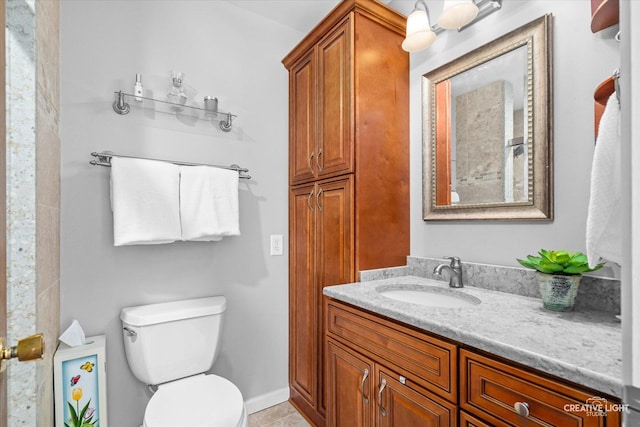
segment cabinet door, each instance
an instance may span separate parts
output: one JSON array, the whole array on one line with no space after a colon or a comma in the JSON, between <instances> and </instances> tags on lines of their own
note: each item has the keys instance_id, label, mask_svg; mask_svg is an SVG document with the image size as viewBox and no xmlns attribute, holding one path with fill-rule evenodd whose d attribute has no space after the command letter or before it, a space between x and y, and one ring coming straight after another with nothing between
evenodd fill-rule
<instances>
[{"instance_id":1,"label":"cabinet door","mask_svg":"<svg viewBox=\"0 0 640 427\"><path fill-rule=\"evenodd\" d=\"M318 150L316 158L316 163L319 177L325 177L353 171L352 162L354 150L352 116L353 112L352 97L352 67L351 63L352 41L351 33L352 29L350 16L344 20L318 44L318 71L317 75L318 83Z\"/></svg>"},{"instance_id":2,"label":"cabinet door","mask_svg":"<svg viewBox=\"0 0 640 427\"><path fill-rule=\"evenodd\" d=\"M460 413L459 423L460 427L491 427L490 425L467 413L461 410Z\"/></svg>"},{"instance_id":3,"label":"cabinet door","mask_svg":"<svg viewBox=\"0 0 640 427\"><path fill-rule=\"evenodd\" d=\"M295 184L311 181L315 178L316 144L317 139L316 132L316 85L315 81L316 61L316 50L312 49L307 55L300 59L296 65L290 70L290 89L289 124L290 128L289 155L290 183Z\"/></svg>"},{"instance_id":4,"label":"cabinet door","mask_svg":"<svg viewBox=\"0 0 640 427\"><path fill-rule=\"evenodd\" d=\"M322 288L331 285L354 282L355 280L353 252L354 239L353 234L353 179L350 175L342 179L329 181L318 184L315 197L316 207L316 275L317 279L316 296L319 307L322 300ZM323 414L326 407L325 394L322 390L322 383L320 383L319 400L318 410ZM325 324L324 311L320 309L318 315L317 322L322 328ZM319 349L324 349L322 343L324 338L322 333L318 333ZM321 362L319 366L319 378L324 378L324 366ZM320 361L324 361L324 355L322 351L319 355Z\"/></svg>"},{"instance_id":5,"label":"cabinet door","mask_svg":"<svg viewBox=\"0 0 640 427\"><path fill-rule=\"evenodd\" d=\"M315 261L314 203L315 190L313 185L292 190L290 194L290 302L289 317L290 329L290 385L313 406L316 401L318 384L317 380L318 354L318 338L321 330L317 323L320 301L316 292L314 276Z\"/></svg>"},{"instance_id":6,"label":"cabinet door","mask_svg":"<svg viewBox=\"0 0 640 427\"><path fill-rule=\"evenodd\" d=\"M347 176L339 180L325 181L318 184L315 199L316 206L317 250L317 265L319 285L320 290L326 286L351 282L355 281L353 266L353 246L354 242L353 235L353 176Z\"/></svg>"},{"instance_id":7,"label":"cabinet door","mask_svg":"<svg viewBox=\"0 0 640 427\"><path fill-rule=\"evenodd\" d=\"M373 386L374 374L372 362L353 351L345 348L331 340L327 340L327 371L326 378L328 402L327 427L340 427L344 426L363 427L368 427L372 425Z\"/></svg>"},{"instance_id":8,"label":"cabinet door","mask_svg":"<svg viewBox=\"0 0 640 427\"><path fill-rule=\"evenodd\" d=\"M412 388L400 382L407 380L381 368L377 374L377 382L378 386L377 395L377 427L405 427L409 426L432 427L455 427L457 423L457 411L456 406L433 395L428 396L424 393L418 392L419 388Z\"/></svg>"}]
</instances>

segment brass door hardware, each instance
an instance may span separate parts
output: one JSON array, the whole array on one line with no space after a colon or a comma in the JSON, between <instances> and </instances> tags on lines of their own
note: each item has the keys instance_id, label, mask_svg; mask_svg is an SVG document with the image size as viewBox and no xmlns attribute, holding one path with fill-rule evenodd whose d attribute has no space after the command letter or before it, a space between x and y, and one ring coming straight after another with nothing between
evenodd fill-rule
<instances>
[{"instance_id":1,"label":"brass door hardware","mask_svg":"<svg viewBox=\"0 0 640 427\"><path fill-rule=\"evenodd\" d=\"M44 335L40 333L35 335L30 336L19 341L17 346L10 347L5 345L5 338L0 336L0 372L4 371L4 360L15 358L22 362L23 361L39 360L43 358L44 350Z\"/></svg>"}]
</instances>

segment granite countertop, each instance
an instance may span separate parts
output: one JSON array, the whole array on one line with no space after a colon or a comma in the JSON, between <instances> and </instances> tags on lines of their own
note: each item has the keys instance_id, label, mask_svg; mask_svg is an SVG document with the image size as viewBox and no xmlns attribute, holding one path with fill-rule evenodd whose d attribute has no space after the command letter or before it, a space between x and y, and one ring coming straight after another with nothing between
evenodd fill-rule
<instances>
[{"instance_id":1,"label":"granite countertop","mask_svg":"<svg viewBox=\"0 0 640 427\"><path fill-rule=\"evenodd\" d=\"M482 300L480 304L462 308L432 307L399 301L382 296L375 290L379 288L396 288L400 285L416 288L427 285L432 287L436 281L415 276L404 276L385 279L325 287L323 291L325 295L470 346L474 347L590 388L618 397L622 397L622 351L621 324L610 314L597 311L554 312L543 309L541 300L534 298L468 286L454 290ZM441 286L446 293L449 288L448 283L438 281L436 286Z\"/></svg>"}]
</instances>

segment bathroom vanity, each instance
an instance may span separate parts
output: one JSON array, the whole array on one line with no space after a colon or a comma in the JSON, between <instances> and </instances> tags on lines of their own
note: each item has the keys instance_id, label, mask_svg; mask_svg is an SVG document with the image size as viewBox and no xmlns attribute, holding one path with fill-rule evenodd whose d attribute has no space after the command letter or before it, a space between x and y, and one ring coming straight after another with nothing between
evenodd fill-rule
<instances>
[{"instance_id":1,"label":"bathroom vanity","mask_svg":"<svg viewBox=\"0 0 640 427\"><path fill-rule=\"evenodd\" d=\"M621 425L621 344L620 325L611 314L596 312L555 313L543 310L538 299L472 287L451 290L446 283L412 276L325 287L327 426L462 426L466 427L511 426L589 426L608 427ZM434 304L417 302L421 291L432 292ZM400 301L408 295L413 302Z\"/></svg>"}]
</instances>

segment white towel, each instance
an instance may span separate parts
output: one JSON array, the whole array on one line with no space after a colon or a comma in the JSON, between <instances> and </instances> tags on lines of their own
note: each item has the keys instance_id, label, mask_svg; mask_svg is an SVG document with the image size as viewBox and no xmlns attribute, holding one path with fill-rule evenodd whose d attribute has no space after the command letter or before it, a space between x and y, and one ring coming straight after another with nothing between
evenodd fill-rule
<instances>
[{"instance_id":1,"label":"white towel","mask_svg":"<svg viewBox=\"0 0 640 427\"><path fill-rule=\"evenodd\" d=\"M238 185L239 176L237 171L205 166L181 166L180 171L180 212L182 228L182 240L214 241L221 240L223 236L232 236L240 234L239 226Z\"/></svg>"},{"instance_id":2,"label":"white towel","mask_svg":"<svg viewBox=\"0 0 640 427\"><path fill-rule=\"evenodd\" d=\"M181 230L179 212L179 167L173 164L143 159L134 159L113 157L111 161L111 197L114 220L114 246L120 246L124 245L169 243L181 239Z\"/></svg>"},{"instance_id":3,"label":"white towel","mask_svg":"<svg viewBox=\"0 0 640 427\"><path fill-rule=\"evenodd\" d=\"M588 260L591 267L595 266L601 257L621 265L622 253L622 233L620 212L621 208L621 159L620 114L619 103L615 93L609 98L599 125L598 136L594 154L591 176L591 189L587 220L586 237L586 248Z\"/></svg>"}]
</instances>

